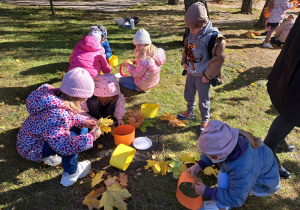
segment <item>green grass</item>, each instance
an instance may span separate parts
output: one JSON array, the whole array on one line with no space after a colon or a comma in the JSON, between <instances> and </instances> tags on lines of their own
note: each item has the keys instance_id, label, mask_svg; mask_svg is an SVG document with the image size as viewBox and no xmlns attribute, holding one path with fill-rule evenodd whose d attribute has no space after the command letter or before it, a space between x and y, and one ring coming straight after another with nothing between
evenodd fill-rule
<instances>
[{"instance_id":1,"label":"green grass","mask_svg":"<svg viewBox=\"0 0 300 210\"><path fill-rule=\"evenodd\" d=\"M166 1L151 1L146 4L133 7L120 13L104 13L61 9L55 8L57 16L53 18L49 7L22 7L0 3L0 47L1 51L0 80L0 121L0 208L5 209L88 209L80 203L91 190L87 185L78 183L66 189L59 184L62 169L54 169L21 158L17 153L15 146L17 133L22 123L28 115L24 101L29 93L44 83L48 83L56 87L60 86L61 80L68 67L68 59L76 43L87 34L90 25L104 24L108 30L108 37L113 53L119 57L119 64L133 57L134 46L132 40L136 30L124 29L114 24L113 18L128 17L133 14L140 17L141 20L135 29L144 28L148 30L154 44L165 49L167 56L167 63L162 67L160 84L147 93L126 98L126 110L139 110L142 103L156 103L160 105L159 115L168 112L175 115L186 109L183 94L185 79L181 74L182 68L180 64L182 50L183 18L183 7L165 6ZM277 114L269 99L266 89L267 76L281 49L269 50L260 48L261 40L244 38L239 35L252 28L251 26L259 15L259 11L254 11L254 15L246 16L237 13L238 9L209 4L209 8L212 13L212 22L227 37L227 57L222 69L224 85L211 89L211 118L227 122L231 126L247 130L258 136L264 138L272 121ZM154 176L152 172L144 172L137 180L130 176L128 190L133 196L126 201L129 209L184 209L176 199L177 180L173 179L172 174ZM288 141L296 145L297 149L294 153L280 153L279 157L286 168L292 172L292 179L281 181L281 188L277 193L264 198L252 196L248 197L245 204L241 209L296 209L300 207L299 191L300 161L299 156L298 127L288 137ZM161 136L162 142L165 146L164 154L173 154L178 155L190 152L194 155L199 154L197 143L199 135L200 113L197 105L195 112L196 118L188 122L186 129L172 128L158 118L154 119L154 124ZM216 178L201 175L205 183L211 186L216 184ZM119 69L115 67L112 73L117 73ZM161 151L157 151L159 157L162 157Z\"/></svg>"}]
</instances>

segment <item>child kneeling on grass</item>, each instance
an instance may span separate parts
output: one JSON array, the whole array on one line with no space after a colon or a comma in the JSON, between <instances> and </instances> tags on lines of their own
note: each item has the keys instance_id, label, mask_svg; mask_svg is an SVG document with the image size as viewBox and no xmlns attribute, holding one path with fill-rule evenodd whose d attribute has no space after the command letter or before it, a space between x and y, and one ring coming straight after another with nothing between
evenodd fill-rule
<instances>
[{"instance_id":1,"label":"child kneeling on grass","mask_svg":"<svg viewBox=\"0 0 300 210\"><path fill-rule=\"evenodd\" d=\"M120 87L116 77L110 73L99 75L94 78L95 85L95 89L92 97L88 99L83 103L81 107L83 111L84 111L90 116L98 120L102 117L104 118L109 117L115 121L115 124L122 125L124 124L123 117L125 113L124 96L120 91Z\"/></svg>"},{"instance_id":2,"label":"child kneeling on grass","mask_svg":"<svg viewBox=\"0 0 300 210\"><path fill-rule=\"evenodd\" d=\"M243 205L247 197L250 193L257 196L266 196L279 190L280 184L280 180L277 162L271 150L257 138L245 131L230 127L225 123L215 120L211 120L208 124L200 136L198 143L199 147L202 152L201 159L193 166L186 170L194 177L201 171L214 164L219 168L218 181L218 187L211 188L200 182L194 184L195 193L199 195L203 195L213 201L205 201L200 209L209 209L205 206L214 206L214 209L229 209L229 207L239 207Z\"/></svg>"},{"instance_id":3,"label":"child kneeling on grass","mask_svg":"<svg viewBox=\"0 0 300 210\"><path fill-rule=\"evenodd\" d=\"M48 84L43 85L31 93L26 100L26 105L27 109L30 114L23 124L18 133L16 146L19 154L23 157L29 160L39 162L44 161L47 165L55 166L62 163L64 169L60 183L64 186L69 186L75 183L78 178L82 178L90 172L91 166L91 162L87 160L78 163L77 159L78 153L84 151L93 147L93 142L102 134L99 128L96 133L97 122L93 120L87 120L87 117L77 114L80 110L80 105L83 101L92 96L94 89L94 81L87 70L80 68L75 68L66 73L62 81L60 88L55 88ZM77 135L69 130L74 126L92 128L90 132L79 135Z\"/></svg>"},{"instance_id":4,"label":"child kneeling on grass","mask_svg":"<svg viewBox=\"0 0 300 210\"><path fill-rule=\"evenodd\" d=\"M162 48L158 48L152 44L149 33L144 29L139 29L136 33L134 37L133 42L136 47L134 54L136 59L132 60L133 64L127 62L125 65L129 72L131 76L123 77L119 78L120 85L130 90L141 92L145 92L157 85L159 83L161 66L166 62L166 56L164 51Z\"/></svg>"}]
</instances>

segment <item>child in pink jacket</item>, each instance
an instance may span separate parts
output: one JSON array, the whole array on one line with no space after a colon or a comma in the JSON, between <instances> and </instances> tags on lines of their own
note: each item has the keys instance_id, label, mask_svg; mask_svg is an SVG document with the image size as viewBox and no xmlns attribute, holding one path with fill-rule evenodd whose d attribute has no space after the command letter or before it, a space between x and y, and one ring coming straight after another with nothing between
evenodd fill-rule
<instances>
[{"instance_id":1,"label":"child in pink jacket","mask_svg":"<svg viewBox=\"0 0 300 210\"><path fill-rule=\"evenodd\" d=\"M152 44L149 33L144 29L139 29L136 33L134 37L133 42L136 47L134 52L136 60L132 60L133 64L126 62L125 66L128 70L132 76L125 77L121 77L119 81L122 86L130 90L136 90L134 91L144 92L152 88L158 84L160 79L160 72L161 66L166 62L166 56L164 51L162 48L158 48Z\"/></svg>"},{"instance_id":2,"label":"child in pink jacket","mask_svg":"<svg viewBox=\"0 0 300 210\"><path fill-rule=\"evenodd\" d=\"M98 75L101 71L104 73L110 73L111 69L106 59L105 52L100 42L101 40L101 32L96 30L93 30L89 32L88 36L85 37L80 40L76 45L69 59L69 62L70 66L68 69L68 71L76 67L80 67L86 69L90 74L93 78Z\"/></svg>"},{"instance_id":3,"label":"child in pink jacket","mask_svg":"<svg viewBox=\"0 0 300 210\"><path fill-rule=\"evenodd\" d=\"M124 96L120 91L119 83L114 75L110 73L98 75L94 78L95 86L94 92L92 97L86 100L81 106L82 110L86 112L85 115L92 117L91 119L95 118L97 120L102 117L104 118L109 117L115 121L115 124L122 125L124 124L123 117L125 113Z\"/></svg>"}]
</instances>

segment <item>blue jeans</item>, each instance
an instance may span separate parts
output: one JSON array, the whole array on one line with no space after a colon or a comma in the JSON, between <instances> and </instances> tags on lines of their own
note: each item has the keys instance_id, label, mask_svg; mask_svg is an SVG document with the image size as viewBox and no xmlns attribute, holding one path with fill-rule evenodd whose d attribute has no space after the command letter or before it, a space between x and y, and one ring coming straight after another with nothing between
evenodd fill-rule
<instances>
[{"instance_id":1,"label":"blue jeans","mask_svg":"<svg viewBox=\"0 0 300 210\"><path fill-rule=\"evenodd\" d=\"M137 87L134 82L134 78L130 76L125 76L127 77L121 77L119 80L120 85L121 85L126 88L130 90L136 91L137 89Z\"/></svg>"},{"instance_id":2,"label":"blue jeans","mask_svg":"<svg viewBox=\"0 0 300 210\"><path fill-rule=\"evenodd\" d=\"M75 155L62 156L62 163L64 171L65 172L69 174L73 174L76 173L78 165L78 159L77 161L78 155L79 154L73 154ZM42 152L42 158L44 158L57 154L57 152L51 148L47 142L45 140ZM78 135L78 134L74 133L76 132L70 131L71 136L74 137ZM87 128L83 128L81 132L88 130Z\"/></svg>"}]
</instances>

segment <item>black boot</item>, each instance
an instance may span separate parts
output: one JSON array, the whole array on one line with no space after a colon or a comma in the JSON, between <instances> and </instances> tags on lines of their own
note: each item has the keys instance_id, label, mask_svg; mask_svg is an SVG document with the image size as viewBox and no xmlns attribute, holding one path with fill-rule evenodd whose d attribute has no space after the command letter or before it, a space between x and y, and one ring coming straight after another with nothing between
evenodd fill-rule
<instances>
[{"instance_id":1,"label":"black boot","mask_svg":"<svg viewBox=\"0 0 300 210\"><path fill-rule=\"evenodd\" d=\"M294 151L295 147L294 145L290 144L287 143L285 139L284 139L277 148L276 151L277 152L290 152Z\"/></svg>"},{"instance_id":2,"label":"black boot","mask_svg":"<svg viewBox=\"0 0 300 210\"><path fill-rule=\"evenodd\" d=\"M286 169L281 166L279 168L279 173L281 178L288 179L290 178L290 174Z\"/></svg>"}]
</instances>

